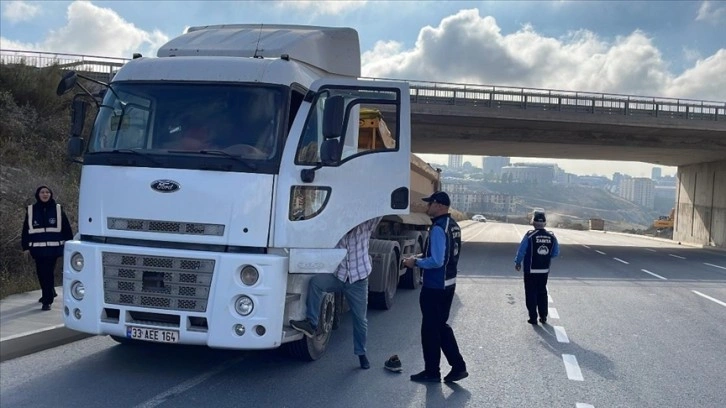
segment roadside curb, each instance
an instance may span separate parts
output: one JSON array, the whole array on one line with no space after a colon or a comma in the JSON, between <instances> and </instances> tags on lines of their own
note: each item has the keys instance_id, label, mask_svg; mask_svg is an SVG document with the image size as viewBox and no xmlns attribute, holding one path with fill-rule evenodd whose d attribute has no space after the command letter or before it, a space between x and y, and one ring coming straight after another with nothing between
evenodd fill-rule
<instances>
[{"instance_id":1,"label":"roadside curb","mask_svg":"<svg viewBox=\"0 0 726 408\"><path fill-rule=\"evenodd\" d=\"M0 339L0 362L4 362L16 358L63 345L93 336L89 334L83 333L66 328L63 324L56 326L19 334Z\"/></svg>"}]
</instances>

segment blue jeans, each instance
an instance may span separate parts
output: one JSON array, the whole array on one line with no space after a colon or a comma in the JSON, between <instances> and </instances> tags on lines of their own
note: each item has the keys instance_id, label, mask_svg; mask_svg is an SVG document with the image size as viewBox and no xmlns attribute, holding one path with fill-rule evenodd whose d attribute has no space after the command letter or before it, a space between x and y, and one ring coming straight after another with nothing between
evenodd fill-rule
<instances>
[{"instance_id":1,"label":"blue jeans","mask_svg":"<svg viewBox=\"0 0 726 408\"><path fill-rule=\"evenodd\" d=\"M340 281L337 277L332 274L318 274L313 277L309 283L306 305L307 309L307 317L311 322L313 326L317 327L322 297L324 292L332 293L339 292L343 293L353 316L354 355L366 355L367 319L366 315L367 309L368 285L368 278L351 283L347 283Z\"/></svg>"}]
</instances>

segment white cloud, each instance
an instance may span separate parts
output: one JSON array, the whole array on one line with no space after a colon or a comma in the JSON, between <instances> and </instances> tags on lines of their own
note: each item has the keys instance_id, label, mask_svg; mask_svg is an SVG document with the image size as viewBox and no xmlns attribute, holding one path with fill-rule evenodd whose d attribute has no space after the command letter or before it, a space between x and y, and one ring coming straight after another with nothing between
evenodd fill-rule
<instances>
[{"instance_id":1,"label":"white cloud","mask_svg":"<svg viewBox=\"0 0 726 408\"><path fill-rule=\"evenodd\" d=\"M73 53L111 57L121 57L130 58L134 52L140 52L145 55L155 55L158 48L169 40L168 36L158 30L146 31L123 19L113 10L96 6L90 2L84 1L75 1L68 6L67 13L67 24L59 29L50 31L45 39L39 43L31 44L22 44L4 39L2 47L17 46L24 50L50 51L58 53Z\"/></svg>"},{"instance_id":2,"label":"white cloud","mask_svg":"<svg viewBox=\"0 0 726 408\"><path fill-rule=\"evenodd\" d=\"M12 23L27 21L32 20L41 11L41 7L37 4L33 4L23 1L9 1L7 2L3 2L2 13L2 18Z\"/></svg>"},{"instance_id":3,"label":"white cloud","mask_svg":"<svg viewBox=\"0 0 726 408\"><path fill-rule=\"evenodd\" d=\"M717 24L726 23L726 5L723 3L715 4L715 2L706 0L707 1L703 1L699 9L696 17L696 21L705 21L713 24Z\"/></svg>"},{"instance_id":4,"label":"white cloud","mask_svg":"<svg viewBox=\"0 0 726 408\"><path fill-rule=\"evenodd\" d=\"M315 0L295 0L293 1L280 1L276 3L276 7L279 8L290 9L290 8L311 13L311 17L322 15L336 15L349 12L364 7L368 1L356 1L334 0L325 1Z\"/></svg>"},{"instance_id":5,"label":"white cloud","mask_svg":"<svg viewBox=\"0 0 726 408\"><path fill-rule=\"evenodd\" d=\"M371 51L363 52L363 75L367 76L451 82L500 85L647 95L668 95L682 97L722 100L726 92L723 76L726 53L723 49L711 57L696 62L696 66L679 76L672 74L658 49L644 32L637 31L609 42L586 30L573 32L562 38L541 36L530 24L513 33L504 35L492 16L480 17L478 9L470 9L444 18L437 27L428 26L421 29L415 44L411 49L405 49L398 43L378 42Z\"/></svg>"}]
</instances>

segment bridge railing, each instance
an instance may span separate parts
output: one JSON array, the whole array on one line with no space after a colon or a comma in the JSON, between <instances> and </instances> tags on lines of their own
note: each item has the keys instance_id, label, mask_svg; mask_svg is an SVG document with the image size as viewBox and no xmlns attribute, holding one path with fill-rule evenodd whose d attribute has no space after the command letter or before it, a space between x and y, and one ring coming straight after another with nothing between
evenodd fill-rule
<instances>
[{"instance_id":1,"label":"bridge railing","mask_svg":"<svg viewBox=\"0 0 726 408\"><path fill-rule=\"evenodd\" d=\"M726 102L704 101L698 100L584 92L579 92L531 88L423 82L409 81L412 103L466 106L478 106L499 109L521 109L608 115L617 115L697 120L726 121Z\"/></svg>"},{"instance_id":2,"label":"bridge railing","mask_svg":"<svg viewBox=\"0 0 726 408\"><path fill-rule=\"evenodd\" d=\"M726 121L726 102L704 101L697 100L600 93L468 84L443 83L419 81L407 81L410 85L412 103L471 106L500 109L522 109L606 115L636 116L695 120ZM109 81L115 73L129 59L98 56L15 50L0 50L0 62L4 64L22 64L40 67L58 65L63 68L71 68L89 74L100 80Z\"/></svg>"}]
</instances>

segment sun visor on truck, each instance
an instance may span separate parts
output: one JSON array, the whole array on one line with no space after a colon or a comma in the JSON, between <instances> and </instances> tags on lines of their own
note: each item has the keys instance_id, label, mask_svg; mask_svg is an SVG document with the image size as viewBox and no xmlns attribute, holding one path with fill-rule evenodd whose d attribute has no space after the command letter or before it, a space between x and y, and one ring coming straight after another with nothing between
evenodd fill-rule
<instances>
[{"instance_id":1,"label":"sun visor on truck","mask_svg":"<svg viewBox=\"0 0 726 408\"><path fill-rule=\"evenodd\" d=\"M216 56L278 58L285 53L293 60L298 60L335 74L353 77L360 77L361 69L359 40L357 31L351 28L334 28L286 25L234 24L236 25L218 25L194 27L189 28L186 33L167 42L157 52L157 57L190 56Z\"/></svg>"}]
</instances>

